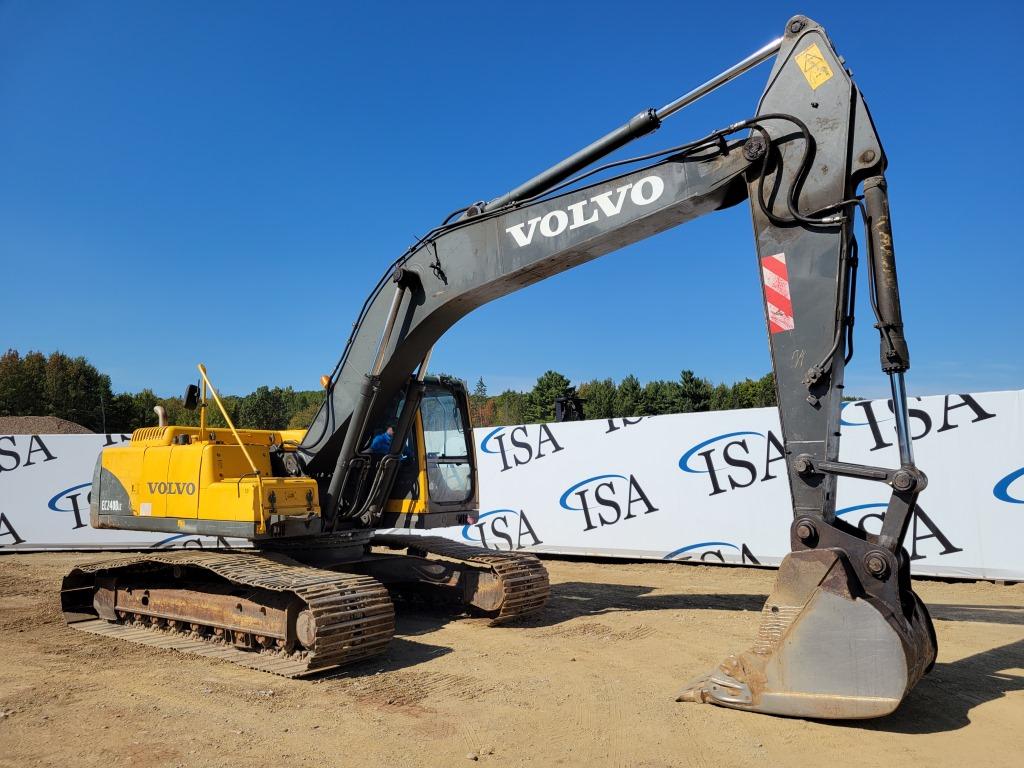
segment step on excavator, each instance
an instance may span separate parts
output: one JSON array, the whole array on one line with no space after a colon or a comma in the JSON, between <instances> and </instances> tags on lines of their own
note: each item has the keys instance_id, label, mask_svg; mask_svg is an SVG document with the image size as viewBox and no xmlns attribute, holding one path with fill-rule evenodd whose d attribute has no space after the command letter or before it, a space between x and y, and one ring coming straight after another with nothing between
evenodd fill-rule
<instances>
[{"instance_id":1,"label":"step on excavator","mask_svg":"<svg viewBox=\"0 0 1024 768\"><path fill-rule=\"evenodd\" d=\"M62 602L67 621L77 629L151 645L209 655L284 675L300 676L380 654L394 631L393 597L412 593L450 601L497 624L536 613L548 599L548 574L533 555L468 547L421 530L470 522L477 515L477 470L465 390L459 382L426 375L431 349L446 330L478 306L661 231L748 200L750 206L792 498L791 549L779 569L753 645L687 685L678 700L806 718L869 718L891 713L936 660L936 639L927 609L913 591L904 539L925 476L914 464L903 373L910 367L899 297L882 146L863 97L821 26L796 15L779 38L662 109L646 109L609 134L500 197L457 210L393 262L365 300L338 366L323 381L326 397L307 431L236 430L204 368L185 401L200 410L198 427L162 425L135 431L129 444L105 449L97 461L90 498L93 527L249 539L252 549L160 551L74 568L63 581ZM858 249L856 219L863 227L870 301L880 338L881 367L891 385L901 466L889 469L840 461L840 413L844 366L852 356ZM774 63L756 113L697 140L598 166L597 161L658 128L670 115L772 57ZM879 533L865 532L836 516L836 487L840 476L885 483L892 491ZM211 395L228 427L210 427L205 413Z\"/></svg>"}]
</instances>

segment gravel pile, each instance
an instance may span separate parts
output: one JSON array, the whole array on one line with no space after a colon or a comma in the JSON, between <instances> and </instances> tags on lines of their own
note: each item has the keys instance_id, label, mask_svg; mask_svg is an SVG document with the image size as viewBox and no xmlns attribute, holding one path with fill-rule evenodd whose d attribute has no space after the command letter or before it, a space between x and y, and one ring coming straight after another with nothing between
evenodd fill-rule
<instances>
[{"instance_id":1,"label":"gravel pile","mask_svg":"<svg viewBox=\"0 0 1024 768\"><path fill-rule=\"evenodd\" d=\"M92 434L91 430L76 423L53 416L1 416L0 421L0 434L11 435L34 434Z\"/></svg>"}]
</instances>

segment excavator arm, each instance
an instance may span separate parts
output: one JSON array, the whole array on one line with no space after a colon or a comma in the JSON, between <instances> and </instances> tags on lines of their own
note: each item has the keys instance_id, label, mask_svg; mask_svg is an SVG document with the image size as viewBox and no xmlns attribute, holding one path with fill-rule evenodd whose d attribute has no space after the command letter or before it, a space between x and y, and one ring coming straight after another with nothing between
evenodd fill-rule
<instances>
[{"instance_id":1,"label":"excavator arm","mask_svg":"<svg viewBox=\"0 0 1024 768\"><path fill-rule=\"evenodd\" d=\"M680 698L785 715L844 718L877 716L892 711L935 659L934 631L923 605L910 588L909 559L902 545L916 498L928 481L914 464L908 431L904 373L910 365L901 318L885 178L886 158L862 96L821 27L800 15L789 21L784 36L695 92L697 96L777 53L757 114L694 142L644 157L653 164L585 186L575 173L636 137L648 133L687 102L687 96L660 110L643 111L626 125L504 196L469 207L427 235L391 266L363 307L341 360L330 379L327 397L300 446L301 472L320 479L327 527L372 526L378 521L396 461L382 461L374 484L353 482L367 430L395 394L405 390L407 407L398 431L407 429L431 348L449 327L478 306L624 246L746 199L750 204L793 504L792 553L783 561L754 646L691 684ZM843 368L851 354L858 251L854 228L858 209L868 232L864 242L872 305L880 335L882 369L891 379L901 463L898 468L862 466L839 461ZM835 517L837 478L843 476L888 484L893 492L880 534L865 533Z\"/></svg>"}]
</instances>

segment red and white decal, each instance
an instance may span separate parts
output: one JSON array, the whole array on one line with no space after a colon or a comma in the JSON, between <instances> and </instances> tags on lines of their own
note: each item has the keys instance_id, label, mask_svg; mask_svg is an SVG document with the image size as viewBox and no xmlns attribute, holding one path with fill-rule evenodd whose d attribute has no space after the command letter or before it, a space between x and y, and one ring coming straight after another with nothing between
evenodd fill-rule
<instances>
[{"instance_id":1,"label":"red and white decal","mask_svg":"<svg viewBox=\"0 0 1024 768\"><path fill-rule=\"evenodd\" d=\"M789 286L788 272L785 254L781 253L776 255L761 258L762 270L762 275L770 334L793 330L795 326Z\"/></svg>"}]
</instances>

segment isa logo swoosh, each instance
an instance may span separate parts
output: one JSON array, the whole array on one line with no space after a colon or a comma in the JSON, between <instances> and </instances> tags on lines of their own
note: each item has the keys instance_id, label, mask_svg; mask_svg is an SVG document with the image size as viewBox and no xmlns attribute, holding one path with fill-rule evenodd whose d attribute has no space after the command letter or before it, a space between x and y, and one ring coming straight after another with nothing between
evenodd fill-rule
<instances>
[{"instance_id":1,"label":"isa logo swoosh","mask_svg":"<svg viewBox=\"0 0 1024 768\"><path fill-rule=\"evenodd\" d=\"M997 482L993 489L993 495L1001 501L1013 504L1024 504L1024 466L1013 471Z\"/></svg>"},{"instance_id":2,"label":"isa logo swoosh","mask_svg":"<svg viewBox=\"0 0 1024 768\"><path fill-rule=\"evenodd\" d=\"M687 545L672 551L663 556L662 560L673 560L690 553L695 555L700 554L700 550L726 547L737 551L741 551L739 547L732 543L724 541L707 541Z\"/></svg>"},{"instance_id":3,"label":"isa logo swoosh","mask_svg":"<svg viewBox=\"0 0 1024 768\"><path fill-rule=\"evenodd\" d=\"M480 447L483 453L496 454L500 452L500 451L491 446L490 441L504 431L505 427L498 427L490 432L481 440Z\"/></svg>"},{"instance_id":4,"label":"isa logo swoosh","mask_svg":"<svg viewBox=\"0 0 1024 768\"><path fill-rule=\"evenodd\" d=\"M737 431L718 435L705 440L695 445L685 452L680 458L678 462L679 468L685 472L697 474L708 474L710 470L697 468L691 465L691 458L702 449L716 444L720 442L744 436L765 437L765 435L759 432L747 431Z\"/></svg>"},{"instance_id":5,"label":"isa logo swoosh","mask_svg":"<svg viewBox=\"0 0 1024 768\"><path fill-rule=\"evenodd\" d=\"M604 480L609 480L613 481L616 479L629 480L626 476L619 474L602 474L585 479L569 487L561 496L559 500L560 506L564 509L572 511L579 511L583 510L584 506L574 506L569 503L569 499L570 495L580 494L580 489L588 488L594 482Z\"/></svg>"},{"instance_id":6,"label":"isa logo swoosh","mask_svg":"<svg viewBox=\"0 0 1024 768\"><path fill-rule=\"evenodd\" d=\"M77 502L78 497L88 493L84 490L90 488L92 483L88 482L68 488L57 493L48 501L47 505L49 509L55 512L77 512L79 506ZM66 506L67 503L72 503L71 507Z\"/></svg>"}]
</instances>

